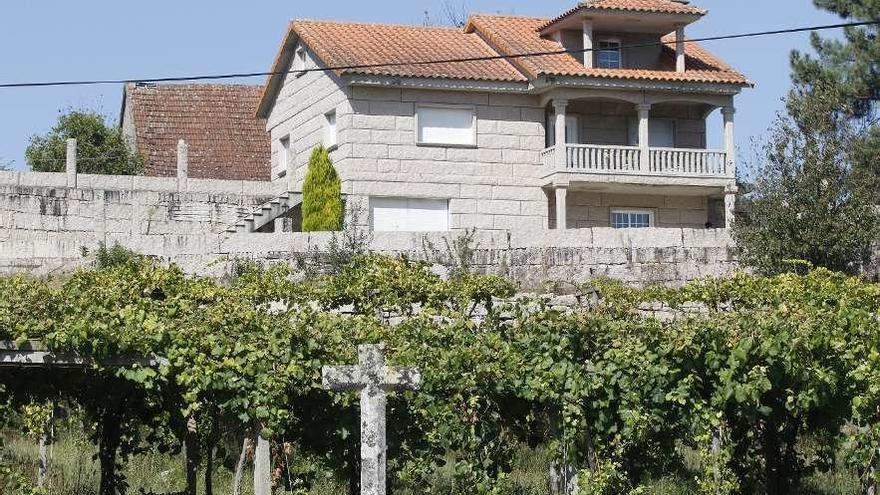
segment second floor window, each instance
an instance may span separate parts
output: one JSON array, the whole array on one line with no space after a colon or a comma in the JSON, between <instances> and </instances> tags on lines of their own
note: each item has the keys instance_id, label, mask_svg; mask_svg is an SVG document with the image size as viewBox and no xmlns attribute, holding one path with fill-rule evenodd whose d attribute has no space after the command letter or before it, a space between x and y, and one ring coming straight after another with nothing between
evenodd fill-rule
<instances>
[{"instance_id":1,"label":"second floor window","mask_svg":"<svg viewBox=\"0 0 880 495\"><path fill-rule=\"evenodd\" d=\"M329 150L336 146L338 142L337 135L337 124L336 111L334 110L325 114L324 131L324 144Z\"/></svg>"},{"instance_id":2,"label":"second floor window","mask_svg":"<svg viewBox=\"0 0 880 495\"><path fill-rule=\"evenodd\" d=\"M292 69L297 76L304 74L303 72L306 68L306 52L303 47L299 47L296 51L292 65Z\"/></svg>"},{"instance_id":3,"label":"second floor window","mask_svg":"<svg viewBox=\"0 0 880 495\"><path fill-rule=\"evenodd\" d=\"M598 42L598 48L597 67L605 69L618 69L622 67L621 58L621 42L614 40L607 40Z\"/></svg>"},{"instance_id":4,"label":"second floor window","mask_svg":"<svg viewBox=\"0 0 880 495\"><path fill-rule=\"evenodd\" d=\"M474 107L461 106L421 105L416 109L417 131L417 143L424 145L470 146L476 146L476 115Z\"/></svg>"}]
</instances>

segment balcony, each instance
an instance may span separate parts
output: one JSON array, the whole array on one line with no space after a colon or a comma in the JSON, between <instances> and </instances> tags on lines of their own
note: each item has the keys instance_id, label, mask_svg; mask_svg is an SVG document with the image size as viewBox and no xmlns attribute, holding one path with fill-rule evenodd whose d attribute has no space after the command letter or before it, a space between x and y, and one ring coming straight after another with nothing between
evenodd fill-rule
<instances>
[{"instance_id":1,"label":"balcony","mask_svg":"<svg viewBox=\"0 0 880 495\"><path fill-rule=\"evenodd\" d=\"M597 180L602 176L624 176L639 177L654 181L658 178L683 179L734 179L735 172L724 151L714 150L674 148L649 148L647 159L643 159L641 147L579 144L565 144L565 160L557 160L557 147L546 148L542 153L542 159L547 176L559 174L569 174L578 180L591 181L589 176L595 176Z\"/></svg>"}]
</instances>

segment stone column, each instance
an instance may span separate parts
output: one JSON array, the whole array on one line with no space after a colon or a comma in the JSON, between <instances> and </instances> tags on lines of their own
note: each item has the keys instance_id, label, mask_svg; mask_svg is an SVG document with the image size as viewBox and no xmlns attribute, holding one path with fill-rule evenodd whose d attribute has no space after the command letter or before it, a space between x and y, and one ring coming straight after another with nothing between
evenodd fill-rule
<instances>
[{"instance_id":1,"label":"stone column","mask_svg":"<svg viewBox=\"0 0 880 495\"><path fill-rule=\"evenodd\" d=\"M565 183L555 183L554 185L556 200L556 226L557 230L567 230L567 193L569 184Z\"/></svg>"},{"instance_id":2,"label":"stone column","mask_svg":"<svg viewBox=\"0 0 880 495\"><path fill-rule=\"evenodd\" d=\"M736 173L736 154L735 137L734 124L735 108L731 105L723 108L722 112L724 124L724 150L726 154L726 172L729 177L735 177Z\"/></svg>"},{"instance_id":3,"label":"stone column","mask_svg":"<svg viewBox=\"0 0 880 495\"><path fill-rule=\"evenodd\" d=\"M260 433L260 428L257 428L257 439L254 456L254 469L253 486L255 495L271 495L272 489L271 470L272 472L270 440L264 439Z\"/></svg>"},{"instance_id":4,"label":"stone column","mask_svg":"<svg viewBox=\"0 0 880 495\"><path fill-rule=\"evenodd\" d=\"M178 140L177 153L177 168L178 192L182 192L186 190L186 184L188 176L188 147L186 143L183 139Z\"/></svg>"},{"instance_id":5,"label":"stone column","mask_svg":"<svg viewBox=\"0 0 880 495\"><path fill-rule=\"evenodd\" d=\"M593 50L594 46L593 41L593 24L592 19L584 18L582 22L583 30L584 62L585 68L595 68L595 53Z\"/></svg>"},{"instance_id":6,"label":"stone column","mask_svg":"<svg viewBox=\"0 0 880 495\"><path fill-rule=\"evenodd\" d=\"M636 107L638 114L639 123L638 144L640 151L640 169L643 171L648 171L650 167L650 128L649 123L651 104L638 104Z\"/></svg>"},{"instance_id":7,"label":"stone column","mask_svg":"<svg viewBox=\"0 0 880 495\"><path fill-rule=\"evenodd\" d=\"M67 187L70 188L77 188L77 139L67 139L66 143L67 147L66 152L66 165Z\"/></svg>"},{"instance_id":8,"label":"stone column","mask_svg":"<svg viewBox=\"0 0 880 495\"><path fill-rule=\"evenodd\" d=\"M565 170L567 163L566 136L566 111L569 101L558 99L553 101L553 105L555 113L555 119L554 123L555 133L555 163L557 171Z\"/></svg>"},{"instance_id":9,"label":"stone column","mask_svg":"<svg viewBox=\"0 0 880 495\"><path fill-rule=\"evenodd\" d=\"M676 71L683 74L686 70L685 41L685 27L682 25L676 27Z\"/></svg>"},{"instance_id":10,"label":"stone column","mask_svg":"<svg viewBox=\"0 0 880 495\"><path fill-rule=\"evenodd\" d=\"M725 188L725 196L724 200L725 208L725 228L732 229L735 221L735 211L738 188L736 185L730 185Z\"/></svg>"}]
</instances>

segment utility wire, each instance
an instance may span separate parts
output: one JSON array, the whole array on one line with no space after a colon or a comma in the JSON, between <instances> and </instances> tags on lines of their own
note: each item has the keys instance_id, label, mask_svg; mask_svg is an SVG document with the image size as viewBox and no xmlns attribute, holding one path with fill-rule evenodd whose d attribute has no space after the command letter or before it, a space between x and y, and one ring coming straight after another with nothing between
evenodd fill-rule
<instances>
[{"instance_id":1,"label":"utility wire","mask_svg":"<svg viewBox=\"0 0 880 495\"><path fill-rule=\"evenodd\" d=\"M457 58L347 65L315 68L301 70L235 73L170 77L141 78L137 79L109 79L0 83L0 89L53 87L66 86L85 86L136 83L161 83L235 79L302 73L336 71L421 65L433 65L516 59L567 54L579 54L602 50L596 47L576 50L559 50L530 52L514 54ZM820 25L774 30L707 37L684 40L684 43L708 42L783 35L846 28L853 28L880 25L880 20ZM619 46L618 50L662 46L672 43L660 41Z\"/></svg>"}]
</instances>

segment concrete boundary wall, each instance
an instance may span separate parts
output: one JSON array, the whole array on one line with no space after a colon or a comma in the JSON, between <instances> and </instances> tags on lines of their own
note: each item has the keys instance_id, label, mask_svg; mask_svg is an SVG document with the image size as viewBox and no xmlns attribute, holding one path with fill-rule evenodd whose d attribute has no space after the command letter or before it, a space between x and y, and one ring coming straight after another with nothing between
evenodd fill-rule
<instances>
[{"instance_id":1,"label":"concrete boundary wall","mask_svg":"<svg viewBox=\"0 0 880 495\"><path fill-rule=\"evenodd\" d=\"M658 283L676 285L701 277L724 276L737 270L734 246L725 230L677 229L652 229L625 231L606 228L589 229L562 231L483 232L477 234L472 245L476 248L472 265L475 270L509 276L520 282L523 288L538 289L546 281L580 282L595 277L610 277L639 285ZM325 250L332 234L283 233L277 234L260 234L128 235L85 236L68 232L58 232L0 240L0 273L25 272L42 276L67 272L88 262L82 252L94 250L100 240L111 244L117 242L138 252L180 265L190 273L219 277L229 274L240 260L252 260L262 263L300 263ZM371 251L440 263L448 262L448 246L460 234L450 233L414 234L406 233L375 233L370 246Z\"/></svg>"}]
</instances>

